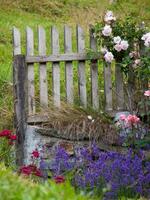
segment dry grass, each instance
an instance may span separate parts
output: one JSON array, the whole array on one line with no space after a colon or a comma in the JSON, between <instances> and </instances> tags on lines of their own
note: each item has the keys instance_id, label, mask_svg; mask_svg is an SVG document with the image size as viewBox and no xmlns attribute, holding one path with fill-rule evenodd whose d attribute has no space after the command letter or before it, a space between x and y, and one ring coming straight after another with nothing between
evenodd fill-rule
<instances>
[{"instance_id":1,"label":"dry grass","mask_svg":"<svg viewBox=\"0 0 150 200\"><path fill-rule=\"evenodd\" d=\"M70 106L64 102L61 102L61 109L55 108L50 101L50 105L48 109L41 108L41 113L40 111L41 116L45 114L48 118L48 122L42 124L41 126L47 129L48 130L56 130L57 132L57 137L60 137L65 139L74 140L81 140L85 139L96 140L96 141L100 140L108 144L112 144L117 143L118 138L115 127L112 124L111 120L106 116L102 113L97 113L91 110L91 111L83 109L80 107L74 107ZM48 135L49 131L43 133Z\"/></svg>"}]
</instances>

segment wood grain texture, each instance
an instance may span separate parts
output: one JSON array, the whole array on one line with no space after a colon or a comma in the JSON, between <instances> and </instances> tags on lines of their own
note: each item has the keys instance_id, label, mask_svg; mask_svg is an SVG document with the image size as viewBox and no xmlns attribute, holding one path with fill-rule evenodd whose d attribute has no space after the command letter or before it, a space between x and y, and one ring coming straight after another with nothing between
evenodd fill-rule
<instances>
[{"instance_id":1,"label":"wood grain texture","mask_svg":"<svg viewBox=\"0 0 150 200\"><path fill-rule=\"evenodd\" d=\"M54 104L56 107L60 107L60 69L59 62L53 62L52 67L53 89L53 98ZM55 55L59 54L59 48L60 50L59 43L59 35L58 31L54 25L51 30L51 38L52 50L52 54Z\"/></svg>"},{"instance_id":2,"label":"wood grain texture","mask_svg":"<svg viewBox=\"0 0 150 200\"><path fill-rule=\"evenodd\" d=\"M105 109L106 111L110 111L113 110L112 101L112 83L111 76L112 78L111 71L111 64L107 63L104 63L104 83L105 99Z\"/></svg>"},{"instance_id":3,"label":"wood grain texture","mask_svg":"<svg viewBox=\"0 0 150 200\"><path fill-rule=\"evenodd\" d=\"M31 64L27 64L28 71L27 72L27 77L28 93L28 111L29 115L35 113L35 94L34 77L34 63L29 63ZM34 52L34 41L33 30L29 27L27 27L26 30L26 55L29 56L33 56Z\"/></svg>"},{"instance_id":4,"label":"wood grain texture","mask_svg":"<svg viewBox=\"0 0 150 200\"><path fill-rule=\"evenodd\" d=\"M98 85L98 65L97 60L92 60L91 63L91 92L92 106L94 110L98 110L99 108L99 100ZM96 43L96 41L93 35L92 28L91 26L90 29L90 48L96 52L97 48Z\"/></svg>"},{"instance_id":5,"label":"wood grain texture","mask_svg":"<svg viewBox=\"0 0 150 200\"><path fill-rule=\"evenodd\" d=\"M43 106L46 107L48 106L48 91L47 80L47 76L46 63L40 63L39 67L39 71L40 87L40 104L43 108ZM46 55L46 38L45 29L44 31L43 27L39 26L38 29L38 45L39 55L42 56Z\"/></svg>"},{"instance_id":6,"label":"wood grain texture","mask_svg":"<svg viewBox=\"0 0 150 200\"><path fill-rule=\"evenodd\" d=\"M19 29L18 29L15 27L14 26L12 31L13 37L13 54L14 56L17 55L21 54L21 35Z\"/></svg>"},{"instance_id":7,"label":"wood grain texture","mask_svg":"<svg viewBox=\"0 0 150 200\"><path fill-rule=\"evenodd\" d=\"M24 163L23 164L24 154L24 146L25 134L27 113L26 112L26 99L27 95L26 90L26 71L25 56L21 55L16 55L15 57L14 55L13 70L13 79L14 97L14 104L15 116L15 120L14 124L15 124L17 138L16 145L16 161L18 166L22 166Z\"/></svg>"},{"instance_id":8,"label":"wood grain texture","mask_svg":"<svg viewBox=\"0 0 150 200\"><path fill-rule=\"evenodd\" d=\"M68 103L73 104L73 97L74 99L73 94L73 73L72 62L66 62L65 65L65 71L66 87L66 98ZM68 53L72 53L72 37L71 28L67 26L65 26L64 29L64 39L65 51L66 55Z\"/></svg>"},{"instance_id":9,"label":"wood grain texture","mask_svg":"<svg viewBox=\"0 0 150 200\"><path fill-rule=\"evenodd\" d=\"M124 89L123 76L123 72L121 70L121 66L118 64L116 64L115 69L115 79L116 95L116 109L119 110L124 110Z\"/></svg>"},{"instance_id":10,"label":"wood grain texture","mask_svg":"<svg viewBox=\"0 0 150 200\"><path fill-rule=\"evenodd\" d=\"M79 61L78 64L78 71L79 87L79 95L81 104L85 109L87 106L87 98L86 85L86 81L85 66L85 62L83 61ZM85 53L85 37L83 29L79 26L77 26L77 43L78 53Z\"/></svg>"}]
</instances>

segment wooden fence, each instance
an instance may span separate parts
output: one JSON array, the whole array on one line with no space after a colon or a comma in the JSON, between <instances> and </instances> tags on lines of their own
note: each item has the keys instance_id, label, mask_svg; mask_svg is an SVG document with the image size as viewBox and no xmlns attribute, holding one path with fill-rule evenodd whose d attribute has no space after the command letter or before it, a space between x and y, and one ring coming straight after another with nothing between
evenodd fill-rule
<instances>
[{"instance_id":1,"label":"wooden fence","mask_svg":"<svg viewBox=\"0 0 150 200\"><path fill-rule=\"evenodd\" d=\"M66 99L69 104L74 104L74 95L73 91L74 87L73 76L73 66L72 62L77 60L78 64L78 92L81 105L86 108L87 106L87 95L85 65L85 61L90 60L91 92L91 100L93 109L99 110L99 105L102 98L101 98L99 90L98 81L99 76L98 71L98 61L99 57L88 58L85 48L85 34L83 30L79 25L76 29L76 34L77 52L72 52L72 31L70 27L66 26L64 28L64 53L60 53L59 34L57 28L53 26L51 29L51 47L52 55L46 55L46 48L48 45L46 41L46 36L45 31L43 27L39 26L38 29L38 55L34 55L34 37L33 30L29 27L26 28L26 55L22 56L21 47L21 34L18 28L13 27L13 39L14 67L14 83L19 90L20 91L15 91L16 95L20 98L25 98L24 105L27 109L28 122L41 122L46 120L45 117L37 117L36 113L35 94L35 83L34 64L39 62L39 87L40 91L39 96L41 106L48 107L49 97L48 93L47 70L47 63L50 62L52 63L52 82L53 100L54 106L59 107L61 106L60 78L60 63L61 61L65 62L65 81ZM115 71L115 94L116 108L113 107L112 77L112 72L110 64L104 64L103 68L104 90L104 97L105 101L104 108L107 112L111 112L124 109L124 93L123 76L119 67L116 66ZM96 51L97 45L93 35L92 31L89 31L90 43L90 48ZM24 77L19 73L25 73L28 75ZM20 82L24 82L20 88L19 84ZM24 68L26 69L19 70L19 68ZM23 88L25 89L23 94Z\"/></svg>"}]
</instances>

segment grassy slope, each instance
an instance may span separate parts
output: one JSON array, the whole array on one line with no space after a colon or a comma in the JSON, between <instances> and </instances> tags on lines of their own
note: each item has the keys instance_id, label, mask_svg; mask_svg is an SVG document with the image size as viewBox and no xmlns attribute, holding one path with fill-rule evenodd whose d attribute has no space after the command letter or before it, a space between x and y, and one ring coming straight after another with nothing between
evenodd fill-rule
<instances>
[{"instance_id":1,"label":"grassy slope","mask_svg":"<svg viewBox=\"0 0 150 200\"><path fill-rule=\"evenodd\" d=\"M49 27L54 24L61 28L61 24L68 23L66 24L74 25L80 23L83 27L87 28L88 24L92 23L99 19L105 9L111 6L108 4L108 0L49 0L35 0L31 2L30 0L22 1L24 0L0 0L0 128L6 128L7 126L11 126L12 115L13 111L12 98L12 78L11 80L12 72L12 40L11 31L13 26L17 26L23 34L23 42L25 37L24 30L27 25L32 27L35 32L37 25L42 24L46 29L48 35ZM141 18L149 22L150 16L150 0L118 0L118 3L112 7L119 15L123 16L131 12L137 17ZM73 47L75 49L75 43ZM24 47L23 50L24 53Z\"/></svg>"}]
</instances>

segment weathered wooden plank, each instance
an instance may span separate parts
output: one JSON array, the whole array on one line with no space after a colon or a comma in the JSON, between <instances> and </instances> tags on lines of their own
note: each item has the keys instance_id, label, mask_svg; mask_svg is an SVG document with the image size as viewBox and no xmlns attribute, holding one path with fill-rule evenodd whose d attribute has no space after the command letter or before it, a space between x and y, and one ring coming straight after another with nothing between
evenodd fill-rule
<instances>
[{"instance_id":1,"label":"weathered wooden plank","mask_svg":"<svg viewBox=\"0 0 150 200\"><path fill-rule=\"evenodd\" d=\"M100 55L93 55L93 57L89 57L86 53L67 53L65 54L61 54L46 56L27 56L26 58L26 62L29 63L38 63L53 62L58 62L63 61L65 62L78 61L92 60L96 60L100 58Z\"/></svg>"},{"instance_id":2,"label":"weathered wooden plank","mask_svg":"<svg viewBox=\"0 0 150 200\"><path fill-rule=\"evenodd\" d=\"M111 64L105 63L104 66L104 83L105 99L105 109L106 111L110 111L113 110L112 101L112 87L111 72Z\"/></svg>"},{"instance_id":3,"label":"weathered wooden plank","mask_svg":"<svg viewBox=\"0 0 150 200\"><path fill-rule=\"evenodd\" d=\"M65 72L66 84L66 98L68 103L73 104L73 73L72 62L66 62ZM72 36L71 29L67 26L65 26L64 29L64 39L65 51L66 55L67 53L71 53L72 51Z\"/></svg>"},{"instance_id":4,"label":"weathered wooden plank","mask_svg":"<svg viewBox=\"0 0 150 200\"><path fill-rule=\"evenodd\" d=\"M60 67L58 62L53 62L52 67L53 84L53 95L54 105L58 107L60 107ZM59 54L59 34L56 28L56 27L53 26L51 30L51 40L52 50L52 54L55 55Z\"/></svg>"},{"instance_id":5,"label":"weathered wooden plank","mask_svg":"<svg viewBox=\"0 0 150 200\"><path fill-rule=\"evenodd\" d=\"M13 72L14 96L14 100L15 118L15 125L17 138L16 147L16 161L18 166L22 166L23 165L24 153L24 142L25 136L26 118L26 95L27 97L26 90L26 71L25 56L21 55L16 55L15 57L14 55Z\"/></svg>"},{"instance_id":6,"label":"weathered wooden plank","mask_svg":"<svg viewBox=\"0 0 150 200\"><path fill-rule=\"evenodd\" d=\"M115 79L116 95L116 109L119 110L123 110L124 108L124 89L123 76L123 72L121 71L121 67L120 65L116 63L115 70Z\"/></svg>"},{"instance_id":7,"label":"weathered wooden plank","mask_svg":"<svg viewBox=\"0 0 150 200\"><path fill-rule=\"evenodd\" d=\"M92 60L91 63L91 96L93 109L98 110L99 108L99 101L98 86L98 65L97 60ZM97 50L96 41L93 35L92 27L90 27L90 48L94 50L95 51Z\"/></svg>"},{"instance_id":8,"label":"weathered wooden plank","mask_svg":"<svg viewBox=\"0 0 150 200\"><path fill-rule=\"evenodd\" d=\"M47 108L48 104L48 93L47 80L47 76L46 63L41 63L39 66L39 71L40 87L40 105L45 107L46 106ZM44 31L43 27L39 26L38 29L38 45L39 55L43 56L46 55L46 40L45 29Z\"/></svg>"},{"instance_id":9,"label":"weathered wooden plank","mask_svg":"<svg viewBox=\"0 0 150 200\"><path fill-rule=\"evenodd\" d=\"M34 78L34 65L32 62L31 64L27 64L28 71L27 72L27 77L28 93L28 113L30 114L34 114L35 112L35 95ZM33 56L34 52L34 43L33 32L31 28L29 27L27 27L26 30L26 55L29 56Z\"/></svg>"},{"instance_id":10,"label":"weathered wooden plank","mask_svg":"<svg viewBox=\"0 0 150 200\"><path fill-rule=\"evenodd\" d=\"M14 56L17 55L21 54L21 37L19 29L18 29L15 27L13 27L13 32L12 30L13 36L13 54Z\"/></svg>"},{"instance_id":11,"label":"weathered wooden plank","mask_svg":"<svg viewBox=\"0 0 150 200\"><path fill-rule=\"evenodd\" d=\"M79 61L78 66L78 70L79 86L79 94L81 105L86 108L87 106L87 98L86 87L86 83L85 66L85 62L83 61ZM83 29L79 26L77 26L77 43L78 53L84 53L85 51L85 38Z\"/></svg>"}]
</instances>

